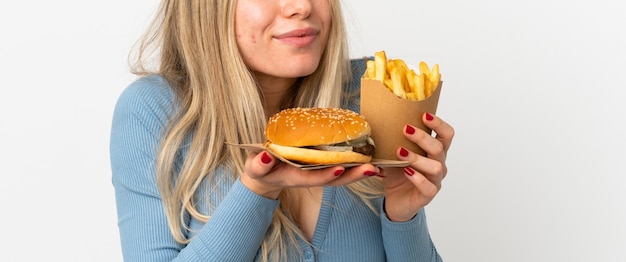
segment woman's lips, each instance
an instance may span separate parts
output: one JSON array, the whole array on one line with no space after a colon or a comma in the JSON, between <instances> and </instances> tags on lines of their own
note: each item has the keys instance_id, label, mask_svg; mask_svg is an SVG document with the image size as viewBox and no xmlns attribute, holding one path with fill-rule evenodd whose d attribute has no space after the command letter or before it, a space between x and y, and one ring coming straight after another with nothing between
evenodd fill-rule
<instances>
[{"instance_id":1,"label":"woman's lips","mask_svg":"<svg viewBox=\"0 0 626 262\"><path fill-rule=\"evenodd\" d=\"M282 42L299 47L304 47L309 45L314 42L318 35L318 31L312 28L308 28L304 29L299 29L275 36L274 38Z\"/></svg>"}]
</instances>

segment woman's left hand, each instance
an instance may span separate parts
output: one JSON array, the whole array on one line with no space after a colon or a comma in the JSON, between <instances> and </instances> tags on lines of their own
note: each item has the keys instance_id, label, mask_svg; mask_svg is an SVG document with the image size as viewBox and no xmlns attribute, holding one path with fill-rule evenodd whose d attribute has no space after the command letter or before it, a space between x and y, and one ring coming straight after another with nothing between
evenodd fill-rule
<instances>
[{"instance_id":1,"label":"woman's left hand","mask_svg":"<svg viewBox=\"0 0 626 262\"><path fill-rule=\"evenodd\" d=\"M403 131L405 137L416 144L425 151L426 156L422 156L403 148L398 148L397 155L400 160L409 161L409 166L402 168L385 168L381 173L385 191L385 211L390 221L408 221L413 217L436 196L440 189L447 172L447 168L445 164L447 152L451 144L454 133L454 129L444 121L431 114L425 113L422 117L424 124L436 133L434 137L420 129L407 125Z\"/></svg>"}]
</instances>

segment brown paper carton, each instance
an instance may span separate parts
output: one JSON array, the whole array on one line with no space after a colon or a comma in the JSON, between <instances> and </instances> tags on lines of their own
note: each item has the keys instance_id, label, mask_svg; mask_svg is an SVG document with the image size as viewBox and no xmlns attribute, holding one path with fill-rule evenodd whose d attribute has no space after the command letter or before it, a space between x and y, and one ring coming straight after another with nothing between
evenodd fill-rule
<instances>
[{"instance_id":1,"label":"brown paper carton","mask_svg":"<svg viewBox=\"0 0 626 262\"><path fill-rule=\"evenodd\" d=\"M398 97L379 81L376 80L361 78L361 92L360 113L365 116L372 129L372 138L375 144L375 153L374 158L388 160L397 160L396 152L399 147L403 147L422 155L425 155L424 151L415 144L404 137L403 130L406 124L410 124L431 134L431 130L424 125L422 120L422 116L426 111L435 115L442 85L441 81L438 86L428 98L420 101L412 101Z\"/></svg>"}]
</instances>

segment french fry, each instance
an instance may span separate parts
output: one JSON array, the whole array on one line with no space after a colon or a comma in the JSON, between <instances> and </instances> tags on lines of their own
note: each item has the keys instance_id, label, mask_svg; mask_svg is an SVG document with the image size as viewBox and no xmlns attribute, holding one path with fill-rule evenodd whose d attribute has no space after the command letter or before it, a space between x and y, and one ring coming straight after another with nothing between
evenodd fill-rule
<instances>
[{"instance_id":1,"label":"french fry","mask_svg":"<svg viewBox=\"0 0 626 262\"><path fill-rule=\"evenodd\" d=\"M408 67L405 62L401 59L391 59L390 61L397 67L401 70L406 72L407 71L409 70Z\"/></svg>"},{"instance_id":2,"label":"french fry","mask_svg":"<svg viewBox=\"0 0 626 262\"><path fill-rule=\"evenodd\" d=\"M431 74L430 69L427 64L423 61L422 60L419 64L420 75L424 76L423 77L424 87L424 96L427 97L432 93L432 90L430 76Z\"/></svg>"},{"instance_id":3,"label":"french fry","mask_svg":"<svg viewBox=\"0 0 626 262\"><path fill-rule=\"evenodd\" d=\"M366 70L367 78L370 79L375 79L376 75L376 68L375 61L373 60L368 60L366 63Z\"/></svg>"},{"instance_id":4,"label":"french fry","mask_svg":"<svg viewBox=\"0 0 626 262\"><path fill-rule=\"evenodd\" d=\"M397 69L400 76L399 78L403 89L406 92L411 92L410 88L408 83L407 74L409 71L408 67L404 61L400 59L394 59L390 62L393 63Z\"/></svg>"},{"instance_id":5,"label":"french fry","mask_svg":"<svg viewBox=\"0 0 626 262\"><path fill-rule=\"evenodd\" d=\"M393 93L399 97L407 99L406 98L406 92L405 90L403 81L405 76L398 67L392 66L391 71L389 73L391 81L392 86L391 88Z\"/></svg>"},{"instance_id":6,"label":"french fry","mask_svg":"<svg viewBox=\"0 0 626 262\"><path fill-rule=\"evenodd\" d=\"M375 80L381 81L382 82L387 78L386 75L387 71L386 68L387 60L386 53L383 51L379 51L374 54L375 63L376 71Z\"/></svg>"},{"instance_id":7,"label":"french fry","mask_svg":"<svg viewBox=\"0 0 626 262\"><path fill-rule=\"evenodd\" d=\"M406 77L407 82L409 89L407 92L415 93L416 91L416 87L415 78L416 74L414 70L412 69L407 72Z\"/></svg>"},{"instance_id":8,"label":"french fry","mask_svg":"<svg viewBox=\"0 0 626 262\"><path fill-rule=\"evenodd\" d=\"M417 101L419 100L416 95L416 94L412 92L408 92L407 94L406 92L406 97L408 100Z\"/></svg>"},{"instance_id":9,"label":"french fry","mask_svg":"<svg viewBox=\"0 0 626 262\"><path fill-rule=\"evenodd\" d=\"M425 94L424 75L422 74L416 74L414 78L415 86L416 86L415 89L414 93L415 93L418 100L418 101L421 100L425 99Z\"/></svg>"},{"instance_id":10,"label":"french fry","mask_svg":"<svg viewBox=\"0 0 626 262\"><path fill-rule=\"evenodd\" d=\"M431 70L431 75L430 79L432 88L431 93L438 87L440 80L441 76L439 72L439 66L438 64L434 64Z\"/></svg>"},{"instance_id":11,"label":"french fry","mask_svg":"<svg viewBox=\"0 0 626 262\"><path fill-rule=\"evenodd\" d=\"M430 75L430 70L427 64L423 61L422 60L419 64L419 69L421 74Z\"/></svg>"}]
</instances>

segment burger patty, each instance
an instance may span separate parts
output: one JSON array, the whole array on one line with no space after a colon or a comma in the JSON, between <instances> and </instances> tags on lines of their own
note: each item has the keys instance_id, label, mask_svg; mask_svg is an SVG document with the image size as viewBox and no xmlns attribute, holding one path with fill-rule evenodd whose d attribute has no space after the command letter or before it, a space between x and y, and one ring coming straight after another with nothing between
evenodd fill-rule
<instances>
[{"instance_id":1,"label":"burger patty","mask_svg":"<svg viewBox=\"0 0 626 262\"><path fill-rule=\"evenodd\" d=\"M372 156L375 152L375 148L373 145L369 144L365 144L364 146L358 146L360 147L353 146L353 151L359 153L366 155Z\"/></svg>"}]
</instances>

